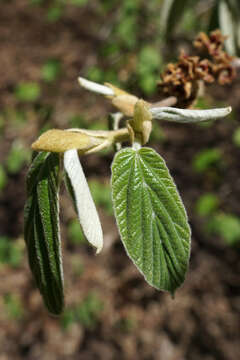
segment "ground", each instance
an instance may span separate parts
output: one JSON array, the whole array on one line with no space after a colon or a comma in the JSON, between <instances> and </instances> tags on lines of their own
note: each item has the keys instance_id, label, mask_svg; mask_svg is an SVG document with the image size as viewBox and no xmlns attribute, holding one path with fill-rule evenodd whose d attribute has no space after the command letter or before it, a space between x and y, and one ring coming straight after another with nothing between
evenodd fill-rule
<instances>
[{"instance_id":1,"label":"ground","mask_svg":"<svg viewBox=\"0 0 240 360\"><path fill-rule=\"evenodd\" d=\"M76 79L79 74L84 75L88 67L95 63L100 37L94 26L102 27L105 19L97 17L91 9L68 7L62 21L50 23L44 19L45 8L32 9L26 0L6 1L1 4L0 21L0 111L5 114L0 136L0 161L7 173L7 182L0 194L0 231L1 239L5 236L15 245L23 257L18 265L1 264L0 269L0 360L70 359L99 360L127 359L160 360L236 360L240 352L240 326L239 322L240 300L240 275L239 246L231 247L220 235L206 231L208 220L196 211L197 200L204 194L210 192L216 194L220 203L218 211L240 217L239 198L240 192L239 169L240 148L233 144L232 138L239 121L239 78L233 84L220 89L216 87L209 88L206 102L210 107L232 105L234 109L234 116L207 126L163 124L161 136L153 136L152 145L164 157L175 180L187 210L192 231L192 248L189 271L182 287L177 291L174 300L169 294L158 291L148 285L128 258L120 241L113 216L100 203L99 207L104 233L105 246L102 253L96 257L86 243L77 244L69 239L69 223L76 217L66 193L62 188L61 215L61 225L64 259L66 311L61 318L50 317L44 307L29 271L23 237L23 210L26 193L25 188L26 163L16 172L9 171L7 160L13 143L20 139L23 148L27 150L44 126L67 128L73 115L81 114L89 124L93 120L104 124L107 113L111 108L107 101L80 89ZM113 151L101 156L90 155L82 159L82 163L87 177L108 185ZM42 94L35 103L21 102L16 95L16 86L23 82L36 82L41 84ZM193 164L195 157L201 150L218 148L222 159L202 172L195 171ZM61 60L62 74L53 84L44 82L41 77L42 64L52 57ZM18 124L12 112L24 112L26 118L23 124ZM51 107L50 120L45 112Z\"/></svg>"}]
</instances>

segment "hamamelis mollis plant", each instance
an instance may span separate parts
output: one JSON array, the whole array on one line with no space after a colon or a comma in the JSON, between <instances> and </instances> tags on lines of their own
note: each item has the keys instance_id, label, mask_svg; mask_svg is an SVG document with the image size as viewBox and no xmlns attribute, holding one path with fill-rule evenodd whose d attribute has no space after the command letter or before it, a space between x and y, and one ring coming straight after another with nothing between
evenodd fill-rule
<instances>
[{"instance_id":1,"label":"hamamelis mollis plant","mask_svg":"<svg viewBox=\"0 0 240 360\"><path fill-rule=\"evenodd\" d=\"M80 157L112 146L116 152L111 169L112 173L111 184L113 205L117 224L122 241L127 253L149 284L158 289L174 293L184 280L189 263L191 233L186 212L176 187L163 158L152 149L144 146L149 140L153 121L170 121L182 123L195 123L224 117L231 112L231 107L208 110L193 110L168 107L165 102L151 104L109 84L100 85L79 77L79 83L83 88L103 95L110 100L118 112L110 115L112 122L112 131L93 131L85 129L50 130L42 134L32 146L34 151L33 158L27 177L27 199L25 207L24 232L30 267L46 306L51 314L60 314L64 306L64 290L59 218L59 185L63 180L71 198L85 236L89 243L95 247L97 254L102 250L104 238L99 218L80 161ZM120 120L125 121L125 126L119 128ZM122 144L129 144L123 148Z\"/></svg>"}]
</instances>

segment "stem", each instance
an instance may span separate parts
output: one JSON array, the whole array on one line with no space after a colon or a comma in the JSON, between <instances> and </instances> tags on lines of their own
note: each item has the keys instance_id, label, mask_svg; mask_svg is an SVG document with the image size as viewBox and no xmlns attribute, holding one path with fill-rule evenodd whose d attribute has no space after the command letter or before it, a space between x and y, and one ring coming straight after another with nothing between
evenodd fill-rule
<instances>
[{"instance_id":1,"label":"stem","mask_svg":"<svg viewBox=\"0 0 240 360\"><path fill-rule=\"evenodd\" d=\"M141 143L139 141L135 140L132 145L132 148L137 151L138 150L141 148Z\"/></svg>"},{"instance_id":2,"label":"stem","mask_svg":"<svg viewBox=\"0 0 240 360\"><path fill-rule=\"evenodd\" d=\"M169 97L164 99L158 102L154 103L151 104L150 108L155 107L169 107L174 106L177 102L177 98L175 96L171 96Z\"/></svg>"},{"instance_id":3,"label":"stem","mask_svg":"<svg viewBox=\"0 0 240 360\"><path fill-rule=\"evenodd\" d=\"M109 132L113 137L114 142L123 142L129 140L129 132L127 128L121 128L121 129L109 131Z\"/></svg>"}]
</instances>

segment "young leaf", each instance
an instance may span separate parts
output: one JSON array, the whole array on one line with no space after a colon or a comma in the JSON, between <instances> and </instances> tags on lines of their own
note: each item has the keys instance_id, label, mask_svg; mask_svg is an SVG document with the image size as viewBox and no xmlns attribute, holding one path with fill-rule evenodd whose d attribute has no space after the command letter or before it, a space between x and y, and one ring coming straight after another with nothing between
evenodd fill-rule
<instances>
[{"instance_id":1,"label":"young leaf","mask_svg":"<svg viewBox=\"0 0 240 360\"><path fill-rule=\"evenodd\" d=\"M29 170L27 178L27 199L24 210L24 235L27 247L28 253L29 264L37 285L42 295L46 306L50 312L57 315L61 313L64 305L63 282L62 257L61 251L59 229L59 202L58 198L59 182L59 155L52 153L39 152L35 157Z\"/></svg>"},{"instance_id":2,"label":"young leaf","mask_svg":"<svg viewBox=\"0 0 240 360\"><path fill-rule=\"evenodd\" d=\"M78 153L76 149L65 151L64 156L64 167L68 177L66 177L67 187L70 193L79 217L79 220L82 227L83 232L87 239L93 246L97 248L97 254L101 251L103 244L103 235L101 226L99 218L84 174L78 157Z\"/></svg>"},{"instance_id":3,"label":"young leaf","mask_svg":"<svg viewBox=\"0 0 240 360\"><path fill-rule=\"evenodd\" d=\"M150 284L158 289L164 290L174 293L175 290L184 280L188 265L190 250L190 231L185 210L175 185L170 175L163 159L153 150L149 148L142 148L138 150L130 148L125 148L117 153L112 164L112 191L114 208L121 237L128 254L145 278Z\"/></svg>"},{"instance_id":4,"label":"young leaf","mask_svg":"<svg viewBox=\"0 0 240 360\"><path fill-rule=\"evenodd\" d=\"M231 107L202 110L183 109L171 107L151 107L150 111L154 119L163 120L172 122L187 123L194 123L206 121L213 120L224 117L230 114L232 110Z\"/></svg>"}]
</instances>

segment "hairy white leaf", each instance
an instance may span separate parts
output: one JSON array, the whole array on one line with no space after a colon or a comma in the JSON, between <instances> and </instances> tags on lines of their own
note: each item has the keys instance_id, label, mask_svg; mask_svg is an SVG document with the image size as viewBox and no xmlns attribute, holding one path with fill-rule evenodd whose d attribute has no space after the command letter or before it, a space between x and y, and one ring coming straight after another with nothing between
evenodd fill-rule
<instances>
[{"instance_id":1,"label":"hairy white leaf","mask_svg":"<svg viewBox=\"0 0 240 360\"><path fill-rule=\"evenodd\" d=\"M83 232L87 239L93 246L97 248L97 254L101 251L103 244L103 235L101 226L97 211L90 192L83 170L78 157L77 149L72 149L64 152L64 166L70 180L74 194L75 199L75 203L78 214L79 220L82 227Z\"/></svg>"},{"instance_id":2,"label":"hairy white leaf","mask_svg":"<svg viewBox=\"0 0 240 360\"><path fill-rule=\"evenodd\" d=\"M81 77L79 77L78 80L80 85L84 88L90 91L94 92L107 96L113 96L115 95L114 90L107 86L98 84L98 83L93 82L88 80Z\"/></svg>"},{"instance_id":3,"label":"hairy white leaf","mask_svg":"<svg viewBox=\"0 0 240 360\"><path fill-rule=\"evenodd\" d=\"M192 123L211 120L224 117L228 115L232 111L231 107L211 109L205 110L200 110L182 109L171 107L153 107L149 109L153 116L153 119L164 120L173 122L186 123Z\"/></svg>"}]
</instances>

